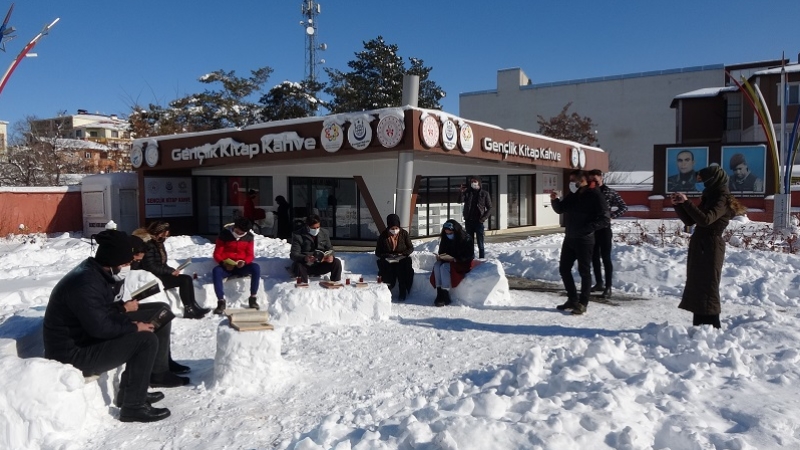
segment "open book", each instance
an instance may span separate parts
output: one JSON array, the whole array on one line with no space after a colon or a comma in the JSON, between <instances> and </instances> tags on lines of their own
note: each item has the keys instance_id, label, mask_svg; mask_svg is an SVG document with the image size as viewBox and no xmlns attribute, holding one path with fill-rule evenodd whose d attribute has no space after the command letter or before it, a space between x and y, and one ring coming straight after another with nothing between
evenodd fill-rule
<instances>
[{"instance_id":1,"label":"open book","mask_svg":"<svg viewBox=\"0 0 800 450\"><path fill-rule=\"evenodd\" d=\"M401 254L397 255L388 255L385 259L387 262L392 263L397 263L401 260L407 257L406 256Z\"/></svg>"},{"instance_id":2,"label":"open book","mask_svg":"<svg viewBox=\"0 0 800 450\"><path fill-rule=\"evenodd\" d=\"M237 266L237 261L234 260L230 258L227 258L221 262L223 266L229 267L233 267Z\"/></svg>"},{"instance_id":3,"label":"open book","mask_svg":"<svg viewBox=\"0 0 800 450\"><path fill-rule=\"evenodd\" d=\"M155 294L160 292L160 287L157 279L153 279L137 289L131 293L131 297L130 300L142 300Z\"/></svg>"},{"instance_id":4,"label":"open book","mask_svg":"<svg viewBox=\"0 0 800 450\"><path fill-rule=\"evenodd\" d=\"M263 311L252 309L229 309L224 312L229 317L230 326L238 331L246 331L269 330L275 329L272 325L268 323L269 315L267 311Z\"/></svg>"},{"instance_id":5,"label":"open book","mask_svg":"<svg viewBox=\"0 0 800 450\"><path fill-rule=\"evenodd\" d=\"M438 256L441 261L450 262L454 260L455 258L452 256L445 253L440 253Z\"/></svg>"},{"instance_id":6,"label":"open book","mask_svg":"<svg viewBox=\"0 0 800 450\"><path fill-rule=\"evenodd\" d=\"M312 265L317 262L321 262L324 258L333 254L335 252L332 250L323 251L321 250L315 250L312 255L316 258L316 262L307 262L307 265Z\"/></svg>"},{"instance_id":7,"label":"open book","mask_svg":"<svg viewBox=\"0 0 800 450\"><path fill-rule=\"evenodd\" d=\"M187 260L176 268L177 271L181 271L187 267L191 264L192 260L193 259L189 258Z\"/></svg>"},{"instance_id":8,"label":"open book","mask_svg":"<svg viewBox=\"0 0 800 450\"><path fill-rule=\"evenodd\" d=\"M176 317L167 304L163 304L161 308L157 310L149 321L154 327L154 331L157 331L163 326Z\"/></svg>"}]
</instances>

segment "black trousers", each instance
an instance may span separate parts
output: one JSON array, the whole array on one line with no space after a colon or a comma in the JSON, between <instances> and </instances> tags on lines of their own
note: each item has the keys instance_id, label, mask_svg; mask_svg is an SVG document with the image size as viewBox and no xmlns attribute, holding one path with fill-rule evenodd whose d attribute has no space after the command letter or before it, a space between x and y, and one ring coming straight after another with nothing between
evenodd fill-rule
<instances>
[{"instance_id":1,"label":"black trousers","mask_svg":"<svg viewBox=\"0 0 800 450\"><path fill-rule=\"evenodd\" d=\"M607 287L612 287L613 267L611 256L611 251L613 238L613 234L610 227L595 231L595 243L592 260L595 279L597 284ZM605 272L605 280L604 285L601 267L601 259L602 261L602 268Z\"/></svg>"},{"instance_id":2,"label":"black trousers","mask_svg":"<svg viewBox=\"0 0 800 450\"><path fill-rule=\"evenodd\" d=\"M465 220L465 230L467 234L472 240L473 242L477 243L479 254L479 258L484 258L485 256L484 248L485 228L484 223L476 220Z\"/></svg>"},{"instance_id":3,"label":"black trousers","mask_svg":"<svg viewBox=\"0 0 800 450\"><path fill-rule=\"evenodd\" d=\"M126 368L121 377L120 390L124 399L124 406L135 406L143 404L146 400L146 396L155 359L159 349L159 342L155 333L147 332L134 332L90 346L81 348L73 354L69 363L83 372L84 376L100 374L125 364Z\"/></svg>"},{"instance_id":4,"label":"black trousers","mask_svg":"<svg viewBox=\"0 0 800 450\"><path fill-rule=\"evenodd\" d=\"M414 273L412 265L412 260L409 256L400 260L396 263L390 263L381 258L377 260L378 271L378 275L381 276L383 282L391 286L397 283L399 286L399 292L401 296L405 293L409 292L413 283Z\"/></svg>"},{"instance_id":5,"label":"black trousers","mask_svg":"<svg viewBox=\"0 0 800 450\"><path fill-rule=\"evenodd\" d=\"M152 372L157 374L169 371L169 360L171 344L170 342L171 330L171 322L168 322L160 328L154 333L158 340L158 349L154 362ZM127 313L128 317L133 321L148 322L157 311L166 304L159 302L151 303L140 303L137 311Z\"/></svg>"},{"instance_id":6,"label":"black trousers","mask_svg":"<svg viewBox=\"0 0 800 450\"><path fill-rule=\"evenodd\" d=\"M568 295L568 299L573 301L577 300L584 305L588 305L589 298L592 285L592 278L591 267L592 255L595 242L594 233L585 236L577 237L565 237L562 246L559 264L559 271L566 290ZM576 259L578 263L578 269L581 279L581 284L580 297L578 294L572 272L572 268Z\"/></svg>"},{"instance_id":7,"label":"black trousers","mask_svg":"<svg viewBox=\"0 0 800 450\"><path fill-rule=\"evenodd\" d=\"M709 324L718 329L721 328L720 320L718 314L714 315L706 315L694 314L693 319L693 325L696 326L705 324Z\"/></svg>"},{"instance_id":8,"label":"black trousers","mask_svg":"<svg viewBox=\"0 0 800 450\"><path fill-rule=\"evenodd\" d=\"M165 290L177 287L179 288L179 295L184 306L191 306L196 305L193 282L192 276L185 274L180 274L177 276L170 275L161 277L161 276L158 277L163 284Z\"/></svg>"},{"instance_id":9,"label":"black trousers","mask_svg":"<svg viewBox=\"0 0 800 450\"><path fill-rule=\"evenodd\" d=\"M301 277L304 282L307 282L309 275L313 275L317 276L330 273L330 281L340 281L342 273L342 266L341 262L338 258L334 258L332 262L318 262L310 266L304 263L293 262L292 267L292 272L295 277Z\"/></svg>"}]
</instances>

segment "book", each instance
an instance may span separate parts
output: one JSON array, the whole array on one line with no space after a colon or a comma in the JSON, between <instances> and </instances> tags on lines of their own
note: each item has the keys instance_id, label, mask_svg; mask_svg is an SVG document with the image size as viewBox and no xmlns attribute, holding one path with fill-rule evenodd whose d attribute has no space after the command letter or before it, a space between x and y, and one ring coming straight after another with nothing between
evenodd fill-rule
<instances>
[{"instance_id":1,"label":"book","mask_svg":"<svg viewBox=\"0 0 800 450\"><path fill-rule=\"evenodd\" d=\"M189 258L187 260L176 268L177 271L181 271L187 267L191 264L192 260L193 259Z\"/></svg>"},{"instance_id":2,"label":"book","mask_svg":"<svg viewBox=\"0 0 800 450\"><path fill-rule=\"evenodd\" d=\"M268 323L269 315L267 311L264 311L252 309L245 309L232 309L226 310L225 314L228 317L230 326L238 331L274 330L274 327Z\"/></svg>"},{"instance_id":3,"label":"book","mask_svg":"<svg viewBox=\"0 0 800 450\"><path fill-rule=\"evenodd\" d=\"M441 261L450 262L456 259L452 256L445 253L440 253L438 256Z\"/></svg>"},{"instance_id":4,"label":"book","mask_svg":"<svg viewBox=\"0 0 800 450\"><path fill-rule=\"evenodd\" d=\"M320 286L321 286L328 289L338 289L344 286L341 282L325 281L320 281Z\"/></svg>"},{"instance_id":5,"label":"book","mask_svg":"<svg viewBox=\"0 0 800 450\"><path fill-rule=\"evenodd\" d=\"M390 255L385 258L386 261L390 263L397 263L401 260L405 258L407 256L400 254L396 255Z\"/></svg>"},{"instance_id":6,"label":"book","mask_svg":"<svg viewBox=\"0 0 800 450\"><path fill-rule=\"evenodd\" d=\"M154 327L154 331L157 331L163 326L175 318L175 316L168 304L163 304L159 309L155 311L152 317L149 321Z\"/></svg>"},{"instance_id":7,"label":"book","mask_svg":"<svg viewBox=\"0 0 800 450\"><path fill-rule=\"evenodd\" d=\"M221 262L223 266L230 267L232 266L233 267L237 266L237 261L234 260L230 258L227 258Z\"/></svg>"},{"instance_id":8,"label":"book","mask_svg":"<svg viewBox=\"0 0 800 450\"><path fill-rule=\"evenodd\" d=\"M160 287L157 279L153 279L137 289L131 293L131 300L142 300L160 292Z\"/></svg>"},{"instance_id":9,"label":"book","mask_svg":"<svg viewBox=\"0 0 800 450\"><path fill-rule=\"evenodd\" d=\"M324 257L332 255L335 252L332 250L323 251L321 250L316 250L314 253L315 258L319 261L323 259Z\"/></svg>"}]
</instances>

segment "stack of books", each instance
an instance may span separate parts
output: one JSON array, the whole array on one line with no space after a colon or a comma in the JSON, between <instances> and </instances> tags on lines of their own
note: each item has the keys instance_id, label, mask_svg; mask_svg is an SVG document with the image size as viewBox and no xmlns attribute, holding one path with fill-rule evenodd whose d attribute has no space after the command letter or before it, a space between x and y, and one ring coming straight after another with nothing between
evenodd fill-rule
<instances>
[{"instance_id":1,"label":"stack of books","mask_svg":"<svg viewBox=\"0 0 800 450\"><path fill-rule=\"evenodd\" d=\"M269 315L267 311L264 311L252 309L227 309L225 313L229 319L230 326L238 331L248 331L271 330L275 329L272 325L268 323Z\"/></svg>"}]
</instances>

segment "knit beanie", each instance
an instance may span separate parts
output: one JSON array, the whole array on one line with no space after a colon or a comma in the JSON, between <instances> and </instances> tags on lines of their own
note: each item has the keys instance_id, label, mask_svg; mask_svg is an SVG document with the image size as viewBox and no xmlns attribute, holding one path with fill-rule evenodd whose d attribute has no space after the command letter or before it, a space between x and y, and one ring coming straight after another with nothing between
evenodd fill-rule
<instances>
[{"instance_id":1,"label":"knit beanie","mask_svg":"<svg viewBox=\"0 0 800 450\"><path fill-rule=\"evenodd\" d=\"M731 170L735 170L738 165L742 164L746 164L746 160L744 155L740 153L737 153L732 156L729 163L730 164L730 168Z\"/></svg>"},{"instance_id":2,"label":"knit beanie","mask_svg":"<svg viewBox=\"0 0 800 450\"><path fill-rule=\"evenodd\" d=\"M129 239L133 255L137 254L146 252L146 244L139 236L131 235Z\"/></svg>"},{"instance_id":3,"label":"knit beanie","mask_svg":"<svg viewBox=\"0 0 800 450\"><path fill-rule=\"evenodd\" d=\"M157 221L152 223L147 227L147 231L153 236L157 236L163 232L169 230L170 226L168 222L161 221Z\"/></svg>"},{"instance_id":4,"label":"knit beanie","mask_svg":"<svg viewBox=\"0 0 800 450\"><path fill-rule=\"evenodd\" d=\"M94 258L99 264L105 267L114 267L130 263L133 258L131 243L128 235L124 232L113 230L105 230L93 236L95 240L99 245Z\"/></svg>"},{"instance_id":5,"label":"knit beanie","mask_svg":"<svg viewBox=\"0 0 800 450\"><path fill-rule=\"evenodd\" d=\"M387 217L387 228L390 228L394 226L400 227L400 219L398 215L396 214L389 214Z\"/></svg>"}]
</instances>

